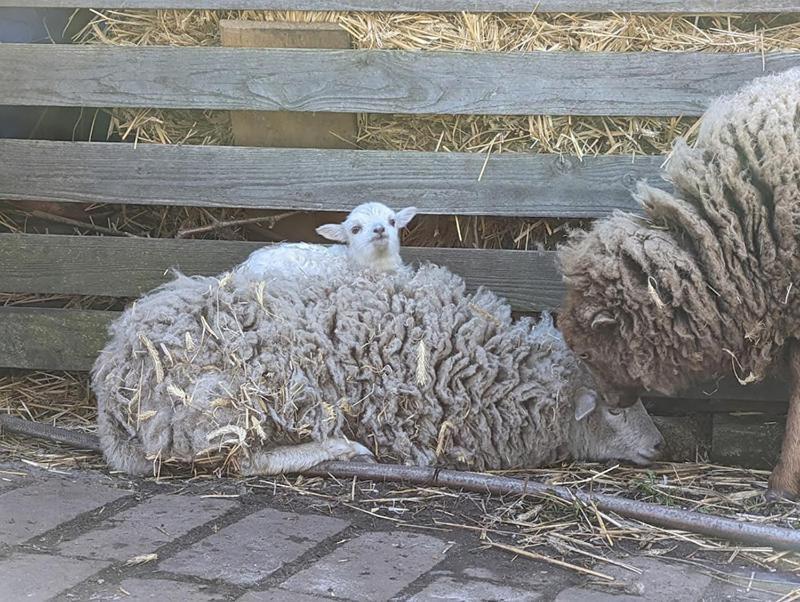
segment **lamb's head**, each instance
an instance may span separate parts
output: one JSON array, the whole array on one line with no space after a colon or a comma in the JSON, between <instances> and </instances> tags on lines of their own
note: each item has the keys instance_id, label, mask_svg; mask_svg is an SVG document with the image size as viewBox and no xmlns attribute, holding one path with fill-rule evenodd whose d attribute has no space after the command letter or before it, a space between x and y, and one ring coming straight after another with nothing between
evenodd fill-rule
<instances>
[{"instance_id":1,"label":"lamb's head","mask_svg":"<svg viewBox=\"0 0 800 602\"><path fill-rule=\"evenodd\" d=\"M343 223L321 225L316 232L328 240L347 244L348 259L358 266L379 271L393 271L401 266L399 231L409 223L416 213L416 208L408 207L396 212L380 202L368 202L360 205L353 209Z\"/></svg>"},{"instance_id":2,"label":"lamb's head","mask_svg":"<svg viewBox=\"0 0 800 602\"><path fill-rule=\"evenodd\" d=\"M622 408L632 406L645 391L672 395L708 377L715 359L709 352L713 321L703 316L704 310L697 307L695 292L709 290L692 259L675 241L669 232L652 228L633 216L617 215L596 223L591 231L575 233L570 241L559 249L559 261L567 289L558 324L569 347L590 368L605 405Z\"/></svg>"},{"instance_id":3,"label":"lamb's head","mask_svg":"<svg viewBox=\"0 0 800 602\"><path fill-rule=\"evenodd\" d=\"M648 465L658 458L665 441L640 400L626 408L613 408L598 402L598 395L594 390L584 387L579 387L574 402L574 420L571 424L569 436L569 448L570 456L577 460L603 461L612 460L628 461L640 465Z\"/></svg>"}]
</instances>

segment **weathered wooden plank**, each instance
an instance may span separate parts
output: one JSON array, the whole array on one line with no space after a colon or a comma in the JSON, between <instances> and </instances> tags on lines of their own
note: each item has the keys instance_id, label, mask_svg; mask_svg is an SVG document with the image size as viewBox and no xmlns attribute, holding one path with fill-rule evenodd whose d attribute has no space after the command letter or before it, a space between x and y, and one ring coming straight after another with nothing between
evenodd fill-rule
<instances>
[{"instance_id":1,"label":"weathered wooden plank","mask_svg":"<svg viewBox=\"0 0 800 602\"><path fill-rule=\"evenodd\" d=\"M188 274L216 274L231 268L262 244L245 242L194 240L115 238L111 237L3 234L0 239L0 292L50 293L134 297L166 281L168 268L175 267ZM417 248L405 248L402 253L408 262L430 261L446 266L464 277L471 289L486 286L508 299L514 309L522 311L536 311L554 308L560 303L563 287L552 253L493 250Z\"/></svg>"},{"instance_id":2,"label":"weathered wooden plank","mask_svg":"<svg viewBox=\"0 0 800 602\"><path fill-rule=\"evenodd\" d=\"M0 367L57 370L89 370L97 354L105 343L107 324L120 314L116 312L108 312L84 310L50 309L3 307L0 311ZM732 383L726 386L725 396L714 395L714 399L733 400L752 400L775 401L772 396L780 394L781 388L742 386ZM697 410L705 403L709 403L701 388L688 392L685 396L696 398ZM725 408L725 401L719 401L720 408Z\"/></svg>"},{"instance_id":3,"label":"weathered wooden plank","mask_svg":"<svg viewBox=\"0 0 800 602\"><path fill-rule=\"evenodd\" d=\"M0 0L0 6L136 9L177 8L336 11L406 12L514 12L529 13L534 10L539 13L560 12L680 13L685 14L780 12L800 12L800 3L795 0L549 0L447 0Z\"/></svg>"},{"instance_id":4,"label":"weathered wooden plank","mask_svg":"<svg viewBox=\"0 0 800 602\"><path fill-rule=\"evenodd\" d=\"M237 145L246 146L308 148L353 148L358 134L357 115L352 113L301 113L285 111L232 111L231 122L234 139ZM219 24L221 45L225 47L274 48L310 48L347 49L351 47L351 36L346 30L334 24L324 23L304 23L270 22L222 19Z\"/></svg>"},{"instance_id":5,"label":"weathered wooden plank","mask_svg":"<svg viewBox=\"0 0 800 602\"><path fill-rule=\"evenodd\" d=\"M0 366L8 368L23 368L49 370L88 370L105 343L107 325L117 314L113 312L65 310L55 309L26 309L11 307L0 308Z\"/></svg>"},{"instance_id":6,"label":"weathered wooden plank","mask_svg":"<svg viewBox=\"0 0 800 602\"><path fill-rule=\"evenodd\" d=\"M476 215L556 217L602 217L614 209L638 210L630 192L640 178L668 189L659 176L663 156L607 156L578 159L540 154L499 154L489 157L474 153L441 153L218 147L0 140L0 199L258 208L348 211L363 201L380 200L397 207L416 205L422 213Z\"/></svg>"},{"instance_id":7,"label":"weathered wooden plank","mask_svg":"<svg viewBox=\"0 0 800 602\"><path fill-rule=\"evenodd\" d=\"M206 47L124 47L69 45L4 44L0 46L0 104L49 106L140 107L432 114L457 114L700 115L712 97L734 90L757 75L800 65L800 54L636 53L532 52L524 53L362 50L268 49Z\"/></svg>"},{"instance_id":8,"label":"weathered wooden plank","mask_svg":"<svg viewBox=\"0 0 800 602\"><path fill-rule=\"evenodd\" d=\"M771 380L742 387L732 378L725 382L718 388L710 386L698 387L693 392L694 398L681 397L677 398L663 397L650 397L644 398L645 405L650 412L657 415L672 417L730 412L748 412L754 409L753 400L759 400L759 411L775 414L786 413L788 405L789 391L788 382Z\"/></svg>"},{"instance_id":9,"label":"weathered wooden plank","mask_svg":"<svg viewBox=\"0 0 800 602\"><path fill-rule=\"evenodd\" d=\"M733 465L770 470L778 460L785 429L785 415L774 415L749 412L738 414L714 414L713 422L711 461L718 464Z\"/></svg>"}]
</instances>

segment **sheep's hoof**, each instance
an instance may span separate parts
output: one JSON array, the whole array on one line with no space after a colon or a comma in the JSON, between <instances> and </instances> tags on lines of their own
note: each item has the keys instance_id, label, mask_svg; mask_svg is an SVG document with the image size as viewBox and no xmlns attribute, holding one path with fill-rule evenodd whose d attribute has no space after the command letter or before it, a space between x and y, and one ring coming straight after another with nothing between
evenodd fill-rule
<instances>
[{"instance_id":1,"label":"sheep's hoof","mask_svg":"<svg viewBox=\"0 0 800 602\"><path fill-rule=\"evenodd\" d=\"M773 470L768 481L767 491L765 494L765 499L768 503L789 502L797 501L800 496L800 480L795 469L779 462Z\"/></svg>"},{"instance_id":2,"label":"sheep's hoof","mask_svg":"<svg viewBox=\"0 0 800 602\"><path fill-rule=\"evenodd\" d=\"M794 502L798 501L798 494L781 488L777 488L769 487L765 494L765 499L767 503L772 504L784 502Z\"/></svg>"},{"instance_id":3,"label":"sheep's hoof","mask_svg":"<svg viewBox=\"0 0 800 602\"><path fill-rule=\"evenodd\" d=\"M372 452L362 444L342 438L327 439L323 444L326 450L330 455L329 459L341 461L351 461L355 458L361 456L373 456Z\"/></svg>"}]
</instances>

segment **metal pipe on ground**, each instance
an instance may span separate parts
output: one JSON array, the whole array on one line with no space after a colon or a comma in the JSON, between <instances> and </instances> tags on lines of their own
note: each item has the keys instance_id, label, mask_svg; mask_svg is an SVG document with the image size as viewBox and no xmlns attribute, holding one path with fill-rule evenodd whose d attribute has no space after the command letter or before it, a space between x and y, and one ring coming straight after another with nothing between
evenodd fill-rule
<instances>
[{"instance_id":1,"label":"metal pipe on ground","mask_svg":"<svg viewBox=\"0 0 800 602\"><path fill-rule=\"evenodd\" d=\"M69 445L79 449L102 452L98 437L75 430L65 429L42 423L21 419L4 413L0 417L0 434L6 431L20 434L27 435Z\"/></svg>"},{"instance_id":2,"label":"metal pipe on ground","mask_svg":"<svg viewBox=\"0 0 800 602\"><path fill-rule=\"evenodd\" d=\"M554 496L568 502L595 506L602 511L610 512L663 528L692 532L731 541L800 552L800 530L760 524L693 512L599 493L588 493L530 480L469 472L425 467L414 467L389 464L338 462L326 462L303 472L308 476L351 478L453 488L482 493L509 495ZM99 439L92 435L25 420L8 415L0 415L0 430L29 435L63 443L82 449L100 451Z\"/></svg>"},{"instance_id":3,"label":"metal pipe on ground","mask_svg":"<svg viewBox=\"0 0 800 602\"><path fill-rule=\"evenodd\" d=\"M588 493L531 480L460 471L422 467L414 467L386 464L363 464L344 462L328 462L308 470L304 474L316 476L332 476L340 478L356 477L370 480L399 481L417 485L447 487L485 493L542 496L554 496L568 502L577 501L585 505L595 505L598 509L667 529L673 529L701 534L740 543L755 544L800 552L800 530L791 529L741 521L598 493Z\"/></svg>"}]
</instances>

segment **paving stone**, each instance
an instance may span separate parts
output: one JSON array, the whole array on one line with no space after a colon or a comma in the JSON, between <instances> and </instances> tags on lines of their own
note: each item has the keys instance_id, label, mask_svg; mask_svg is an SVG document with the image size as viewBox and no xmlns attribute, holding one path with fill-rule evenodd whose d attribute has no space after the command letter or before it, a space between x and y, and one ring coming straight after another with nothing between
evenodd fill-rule
<instances>
[{"instance_id":1,"label":"paving stone","mask_svg":"<svg viewBox=\"0 0 800 602\"><path fill-rule=\"evenodd\" d=\"M800 586L800 579L789 574L774 573L760 569L725 567L726 580L733 582L729 583L714 579L703 595L703 602L717 602L733 600L744 602L772 602L783 597L790 597L791 592L796 592Z\"/></svg>"},{"instance_id":2,"label":"paving stone","mask_svg":"<svg viewBox=\"0 0 800 602\"><path fill-rule=\"evenodd\" d=\"M447 546L446 542L427 535L405 532L371 532L347 542L308 568L296 574L285 582L281 587L293 591L358 601L370 601L387 600L444 559L444 551Z\"/></svg>"},{"instance_id":3,"label":"paving stone","mask_svg":"<svg viewBox=\"0 0 800 602\"><path fill-rule=\"evenodd\" d=\"M241 520L198 542L160 565L160 570L210 579L218 579L232 584L246 586L255 584L286 564L293 561L325 539L345 529L350 523L334 518L316 515L302 515L265 509L246 517Z\"/></svg>"},{"instance_id":4,"label":"paving stone","mask_svg":"<svg viewBox=\"0 0 800 602\"><path fill-rule=\"evenodd\" d=\"M584 602L588 601L595 602L640 602L654 600L663 598L648 598L637 595L605 593L594 589L588 589L573 587L560 592L554 602ZM674 601L683 600L682 598L675 597L670 599ZM697 598L687 598L686 600L693 600Z\"/></svg>"},{"instance_id":5,"label":"paving stone","mask_svg":"<svg viewBox=\"0 0 800 602\"><path fill-rule=\"evenodd\" d=\"M496 584L488 581L480 581L456 579L449 577L440 577L423 590L410 598L408 602L432 602L444 600L456 600L461 601L470 600L486 602L529 602L541 598L539 593Z\"/></svg>"},{"instance_id":6,"label":"paving stone","mask_svg":"<svg viewBox=\"0 0 800 602\"><path fill-rule=\"evenodd\" d=\"M220 516L236 505L229 500L163 494L157 496L101 522L91 531L58 547L59 553L70 556L123 560L128 560L136 556L153 552L159 547Z\"/></svg>"},{"instance_id":7,"label":"paving stone","mask_svg":"<svg viewBox=\"0 0 800 602\"><path fill-rule=\"evenodd\" d=\"M256 592L250 592L239 598L235 602L323 602L333 600L332 598L322 597L314 595L300 593L279 589L271 589L266 591Z\"/></svg>"},{"instance_id":8,"label":"paving stone","mask_svg":"<svg viewBox=\"0 0 800 602\"><path fill-rule=\"evenodd\" d=\"M0 543L14 545L46 532L64 522L70 520L83 513L92 510L129 494L129 492L98 484L78 483L62 478L50 478L0 494Z\"/></svg>"},{"instance_id":9,"label":"paving stone","mask_svg":"<svg viewBox=\"0 0 800 602\"><path fill-rule=\"evenodd\" d=\"M616 579L613 583L591 588L568 588L557 595L555 602L583 602L590 599L594 602L641 602L644 598L648 602L699 601L703 599L703 593L712 581L711 577L691 568L648 557L639 557L626 560L628 564L644 571L640 576L619 566L604 566L598 570Z\"/></svg>"},{"instance_id":10,"label":"paving stone","mask_svg":"<svg viewBox=\"0 0 800 602\"><path fill-rule=\"evenodd\" d=\"M492 569L472 566L461 569L456 576L457 579L472 579L480 581L488 581L502 585L508 585L523 591L539 591L549 585L554 579L558 579L550 571L532 570L531 563L524 559L514 559L509 555L494 557L491 563Z\"/></svg>"},{"instance_id":11,"label":"paving stone","mask_svg":"<svg viewBox=\"0 0 800 602\"><path fill-rule=\"evenodd\" d=\"M106 567L109 563L93 560L79 560L48 555L16 554L0 562L0 600L33 602L46 600L75 585Z\"/></svg>"},{"instance_id":12,"label":"paving stone","mask_svg":"<svg viewBox=\"0 0 800 602\"><path fill-rule=\"evenodd\" d=\"M201 584L187 583L164 579L147 579L133 578L123 580L121 584L112 591L93 595L91 599L100 600L124 600L128 602L145 602L149 601L168 602L184 602L190 600L194 602L221 602L228 598L223 594L216 594L206 586Z\"/></svg>"},{"instance_id":13,"label":"paving stone","mask_svg":"<svg viewBox=\"0 0 800 602\"><path fill-rule=\"evenodd\" d=\"M12 489L18 488L18 487L34 483L34 480L29 476L24 476L20 474L10 474L6 471L0 469L0 493L3 493Z\"/></svg>"}]
</instances>

